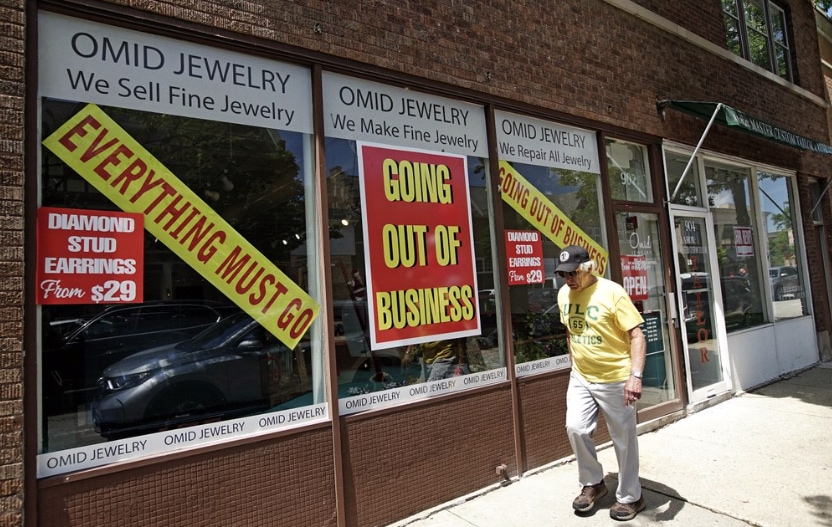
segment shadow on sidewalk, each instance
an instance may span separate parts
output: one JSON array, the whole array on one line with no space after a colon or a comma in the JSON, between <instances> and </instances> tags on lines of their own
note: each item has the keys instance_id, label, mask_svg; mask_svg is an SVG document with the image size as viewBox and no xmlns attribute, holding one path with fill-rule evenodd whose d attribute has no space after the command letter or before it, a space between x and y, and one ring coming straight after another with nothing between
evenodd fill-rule
<instances>
[{"instance_id":1,"label":"shadow on sidewalk","mask_svg":"<svg viewBox=\"0 0 832 527\"><path fill-rule=\"evenodd\" d=\"M819 519L818 525L829 527L832 527L832 500L831 496L817 495L815 496L808 496L803 498L804 501L811 506L815 510L811 513Z\"/></svg>"},{"instance_id":2,"label":"shadow on sidewalk","mask_svg":"<svg viewBox=\"0 0 832 527\"><path fill-rule=\"evenodd\" d=\"M832 393L827 388L832 382L832 364L823 363L797 373L793 375L786 375L768 384L749 390L749 393L761 396L780 398L791 397L798 399L806 403L819 406L832 407Z\"/></svg>"}]
</instances>

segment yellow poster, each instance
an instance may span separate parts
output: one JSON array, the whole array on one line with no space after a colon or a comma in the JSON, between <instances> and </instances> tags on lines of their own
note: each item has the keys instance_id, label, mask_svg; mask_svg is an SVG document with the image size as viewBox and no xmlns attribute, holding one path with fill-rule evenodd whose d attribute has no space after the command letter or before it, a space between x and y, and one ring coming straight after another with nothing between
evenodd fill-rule
<instances>
[{"instance_id":1,"label":"yellow poster","mask_svg":"<svg viewBox=\"0 0 832 527\"><path fill-rule=\"evenodd\" d=\"M584 232L573 222L541 192L529 182L506 161L500 161L499 165L500 175L500 188L502 199L551 241L560 248L572 245L578 245L584 247L596 263L598 273L603 275L607 266L608 258L608 252Z\"/></svg>"},{"instance_id":2,"label":"yellow poster","mask_svg":"<svg viewBox=\"0 0 832 527\"><path fill-rule=\"evenodd\" d=\"M90 103L43 142L45 146L124 211L144 214L144 227L218 289L290 348L294 348L317 316L320 307L315 301L238 233L188 187L96 105Z\"/></svg>"}]
</instances>

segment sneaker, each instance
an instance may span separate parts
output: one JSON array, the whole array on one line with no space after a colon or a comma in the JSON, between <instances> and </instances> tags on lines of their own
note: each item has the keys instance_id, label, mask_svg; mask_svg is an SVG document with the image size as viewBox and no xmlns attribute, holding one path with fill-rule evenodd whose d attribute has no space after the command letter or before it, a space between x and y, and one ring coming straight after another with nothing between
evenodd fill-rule
<instances>
[{"instance_id":1,"label":"sneaker","mask_svg":"<svg viewBox=\"0 0 832 527\"><path fill-rule=\"evenodd\" d=\"M642 496L635 503L627 503L615 502L617 503L610 508L610 517L615 520L621 521L625 521L633 519L640 512L645 509L646 504Z\"/></svg>"},{"instance_id":2,"label":"sneaker","mask_svg":"<svg viewBox=\"0 0 832 527\"><path fill-rule=\"evenodd\" d=\"M583 513L591 511L594 506L596 501L606 495L608 491L603 480L596 485L584 486L581 492L574 500L572 506L575 511Z\"/></svg>"}]
</instances>

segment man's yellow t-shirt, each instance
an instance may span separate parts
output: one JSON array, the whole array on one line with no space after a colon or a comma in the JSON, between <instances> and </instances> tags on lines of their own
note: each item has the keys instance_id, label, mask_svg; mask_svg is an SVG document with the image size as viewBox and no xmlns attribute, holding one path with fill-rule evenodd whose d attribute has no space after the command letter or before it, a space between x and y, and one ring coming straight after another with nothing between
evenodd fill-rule
<instances>
[{"instance_id":1,"label":"man's yellow t-shirt","mask_svg":"<svg viewBox=\"0 0 832 527\"><path fill-rule=\"evenodd\" d=\"M599 276L596 282L580 292L572 291L566 284L559 290L558 299L561 320L569 332L573 365L573 369L591 383L625 382L629 376L631 367L629 330L643 323L643 319L622 286Z\"/></svg>"}]
</instances>

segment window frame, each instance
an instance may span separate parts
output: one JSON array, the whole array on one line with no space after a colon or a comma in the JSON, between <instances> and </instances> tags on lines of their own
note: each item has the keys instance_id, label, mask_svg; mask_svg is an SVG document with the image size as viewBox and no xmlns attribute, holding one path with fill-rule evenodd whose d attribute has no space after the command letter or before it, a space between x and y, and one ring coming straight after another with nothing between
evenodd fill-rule
<instances>
[{"instance_id":1,"label":"window frame","mask_svg":"<svg viewBox=\"0 0 832 527\"><path fill-rule=\"evenodd\" d=\"M762 5L765 18L765 34L761 33L758 29L749 27L747 20L748 13L747 6L756 0L722 0L722 11L726 32L726 45L728 41L728 28L726 23L728 19L737 24L740 49L739 54L729 46L728 49L742 58L759 66L751 57L749 34L754 32L764 36L767 40L766 50L768 57L768 66L764 69L790 82L794 82L794 68L790 33L788 29L788 14L785 8L770 0L758 0ZM773 27L774 17L780 18L783 31L782 38L777 40ZM777 51L782 51L785 71L781 72L778 66ZM733 5L736 11L736 15L725 8L727 4Z\"/></svg>"},{"instance_id":2,"label":"window frame","mask_svg":"<svg viewBox=\"0 0 832 527\"><path fill-rule=\"evenodd\" d=\"M705 204L694 206L679 204L673 206L679 210L686 211L712 213L713 209L707 202L707 186L705 167L707 163L721 164L749 170L749 194L755 211L752 221L754 231L755 245L763 256L760 262L761 268L763 304L765 321L763 325L775 324L797 318L812 316L814 312L809 273L805 256L806 246L805 233L802 222L795 220L800 218L802 213L797 195L797 173L793 170L757 162L712 151L700 150L696 155L690 170L696 172L686 177L699 177L699 200L705 200ZM763 224L764 218L760 199L758 176L761 172L786 178L791 195L795 198L795 209L792 213L794 225L794 235L799 248L795 252L803 257L799 258L795 266L800 277L805 294L804 303L804 313L796 317L775 317L774 298L771 292L771 279L768 272L772 266L768 261L769 243L765 236L760 236L758 226ZM666 140L662 146L662 161L667 175L667 155L671 154L689 159L693 151L690 146ZM667 188L666 200L673 188Z\"/></svg>"}]
</instances>

